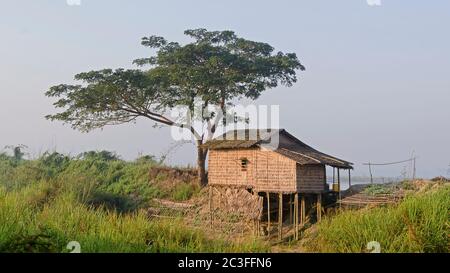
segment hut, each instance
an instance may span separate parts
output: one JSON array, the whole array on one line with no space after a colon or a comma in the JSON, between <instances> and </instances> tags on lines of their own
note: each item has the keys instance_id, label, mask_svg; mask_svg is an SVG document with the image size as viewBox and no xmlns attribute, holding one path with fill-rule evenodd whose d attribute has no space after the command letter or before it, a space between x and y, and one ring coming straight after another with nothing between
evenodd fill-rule
<instances>
[{"instance_id":1,"label":"hut","mask_svg":"<svg viewBox=\"0 0 450 273\"><path fill-rule=\"evenodd\" d=\"M279 237L283 236L283 223L288 221L295 229L294 235L297 239L299 226L305 222L306 211L316 207L317 219L320 220L322 211L322 195L331 191L327 182L326 166L333 167L333 178L336 177L335 170L337 170L337 183L333 182L335 192L340 192L340 170L349 170L349 175L352 168L352 163L323 153L307 145L283 129L267 129L265 130L233 130L205 143L204 147L209 148L208 171L208 182L212 196L215 189L241 189L259 197L261 201L255 205L261 212L256 218L259 224L263 219L267 226L268 234L275 226L279 233ZM272 222L277 218L278 223L271 226Z\"/></svg>"}]
</instances>

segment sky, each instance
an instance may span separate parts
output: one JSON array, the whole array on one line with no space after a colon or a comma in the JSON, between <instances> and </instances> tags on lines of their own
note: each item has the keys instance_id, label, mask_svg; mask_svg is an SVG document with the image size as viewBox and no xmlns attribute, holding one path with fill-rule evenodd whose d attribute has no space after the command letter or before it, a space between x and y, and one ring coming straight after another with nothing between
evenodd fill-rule
<instances>
[{"instance_id":1,"label":"sky","mask_svg":"<svg viewBox=\"0 0 450 273\"><path fill-rule=\"evenodd\" d=\"M447 30L450 25L450 1L381 0L379 5L369 5L366 0L328 1L321 0L309 1L289 0L267 1L207 1L81 0L81 5L69 5L67 0L0 0L0 149L7 145L26 144L29 156L38 156L46 151L57 151L75 155L83 151L104 149L114 151L126 159L134 159L140 154L165 155L175 143L171 140L169 128L153 128L153 122L142 120L135 124L110 127L86 134L80 133L61 123L47 121L44 116L54 112L51 99L45 97L44 93L52 84L73 83L73 76L79 72L105 68L132 68L132 60L149 56L151 52L139 44L142 36L157 35L183 43L191 41L182 33L185 29L204 28L211 30L232 30L242 37L271 44L277 51L295 52L307 70L298 74L299 80L292 88L280 87L266 91L255 103L262 105L280 105L280 126L310 145L322 151L355 163L355 175L368 175L367 168L361 164L367 162L383 163L402 160L410 157L413 152L417 157L417 175L425 177L450 174L450 106L450 37ZM168 163L178 165L194 165L196 152L193 144L187 144L169 153ZM375 175L399 175L404 165L374 168Z\"/></svg>"}]
</instances>

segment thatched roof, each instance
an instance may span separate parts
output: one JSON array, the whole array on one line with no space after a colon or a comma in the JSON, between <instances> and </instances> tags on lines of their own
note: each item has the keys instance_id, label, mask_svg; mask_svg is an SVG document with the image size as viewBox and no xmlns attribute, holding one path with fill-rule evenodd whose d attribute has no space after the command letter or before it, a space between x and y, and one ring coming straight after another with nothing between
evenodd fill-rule
<instances>
[{"instance_id":1,"label":"thatched roof","mask_svg":"<svg viewBox=\"0 0 450 273\"><path fill-rule=\"evenodd\" d=\"M270 129L266 130L238 130L230 131L214 139L207 142L203 146L212 150L231 149L238 149L258 147L263 147L268 148L303 165L310 164L322 164L345 169L352 169L353 163L334 157L318 151L299 140L283 129Z\"/></svg>"}]
</instances>

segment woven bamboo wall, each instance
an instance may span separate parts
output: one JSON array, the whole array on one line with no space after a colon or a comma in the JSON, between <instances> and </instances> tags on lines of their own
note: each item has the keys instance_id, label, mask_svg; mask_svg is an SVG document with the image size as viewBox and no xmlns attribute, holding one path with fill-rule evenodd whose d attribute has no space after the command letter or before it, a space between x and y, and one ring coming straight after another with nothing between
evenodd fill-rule
<instances>
[{"instance_id":1,"label":"woven bamboo wall","mask_svg":"<svg viewBox=\"0 0 450 273\"><path fill-rule=\"evenodd\" d=\"M257 182L255 186L256 190L262 192L266 191L273 192L296 192L296 162L290 159L272 151L267 151L261 150L256 153L257 157L256 176L256 180Z\"/></svg>"},{"instance_id":2,"label":"woven bamboo wall","mask_svg":"<svg viewBox=\"0 0 450 273\"><path fill-rule=\"evenodd\" d=\"M299 192L321 192L325 190L326 181L325 172L325 167L322 165L297 165L297 185Z\"/></svg>"},{"instance_id":3,"label":"woven bamboo wall","mask_svg":"<svg viewBox=\"0 0 450 273\"><path fill-rule=\"evenodd\" d=\"M279 154L272 151L265 151L257 149L239 149L235 150L211 150L209 155L208 172L209 183L212 185L223 185L251 187L257 191L284 192L295 192L297 187L296 178L296 162ZM246 158L249 160L246 172L241 169L241 158Z\"/></svg>"},{"instance_id":4,"label":"woven bamboo wall","mask_svg":"<svg viewBox=\"0 0 450 273\"><path fill-rule=\"evenodd\" d=\"M238 150L211 150L209 154L208 169L208 182L212 185L223 185L240 186L251 187L255 185L256 149L240 149ZM243 158L248 158L248 166L246 171L242 171L240 159Z\"/></svg>"}]
</instances>

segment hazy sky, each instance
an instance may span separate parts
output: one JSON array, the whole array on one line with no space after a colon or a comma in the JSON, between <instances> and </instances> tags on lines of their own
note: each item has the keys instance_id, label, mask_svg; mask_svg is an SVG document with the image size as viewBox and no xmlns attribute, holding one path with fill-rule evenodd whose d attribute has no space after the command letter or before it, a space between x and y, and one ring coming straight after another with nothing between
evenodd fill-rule
<instances>
[{"instance_id":1,"label":"hazy sky","mask_svg":"<svg viewBox=\"0 0 450 273\"><path fill-rule=\"evenodd\" d=\"M106 149L116 151L125 158L135 158L140 152L161 155L172 145L168 129L154 129L151 122L143 120L136 125L122 126L86 134L81 134L61 124L48 122L42 117L53 112L52 101L43 95L50 85L71 82L74 74L92 69L130 67L133 59L149 56L149 50L140 46L140 37L148 35L161 35L170 40L185 42L183 30L202 27L212 30L233 30L245 38L271 43L277 50L296 53L308 71L299 74L300 81L291 88L277 88L266 92L256 103L280 105L281 126L313 147L355 163L355 174L366 174L367 170L360 164L367 161L381 162L402 160L409 157L414 149L419 158L417 164L418 174L424 176L446 175L450 161L450 51L450 1L381 0L381 6L369 6L365 0L294 1L155 1L81 0L81 6L68 6L65 0L0 0L0 148L6 145L27 144L32 155L55 149L73 154L88 150ZM194 164L195 152L193 145L185 145L170 156L170 164ZM378 168L376 174L399 175L402 165L391 168Z\"/></svg>"}]
</instances>

